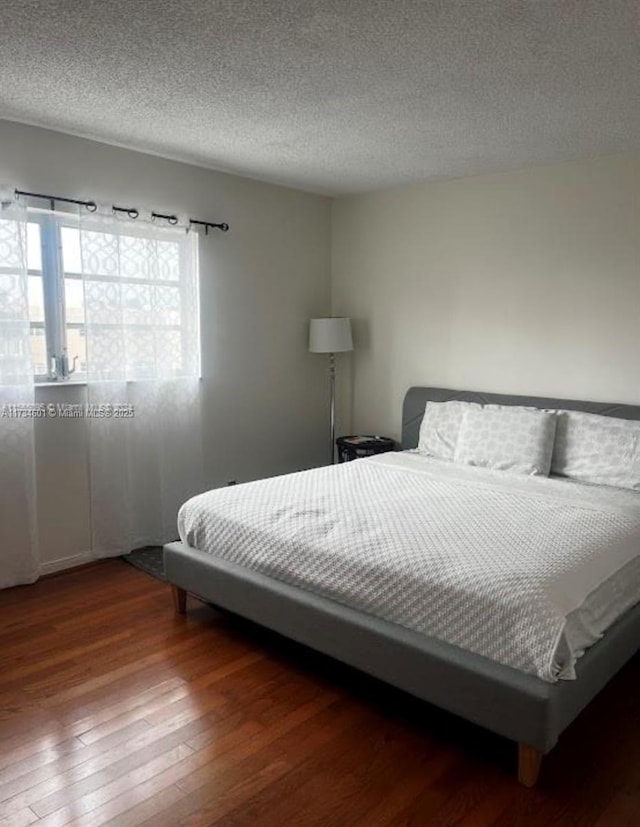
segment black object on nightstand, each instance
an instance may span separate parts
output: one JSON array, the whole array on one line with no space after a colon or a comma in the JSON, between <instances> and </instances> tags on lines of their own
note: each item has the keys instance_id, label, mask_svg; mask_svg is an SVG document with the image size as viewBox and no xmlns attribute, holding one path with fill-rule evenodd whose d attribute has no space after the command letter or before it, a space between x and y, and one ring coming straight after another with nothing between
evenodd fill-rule
<instances>
[{"instance_id":1,"label":"black object on nightstand","mask_svg":"<svg viewBox=\"0 0 640 827\"><path fill-rule=\"evenodd\" d=\"M336 438L336 443L338 451L338 462L345 462L394 450L395 446L394 440L386 437L370 435L351 435Z\"/></svg>"}]
</instances>

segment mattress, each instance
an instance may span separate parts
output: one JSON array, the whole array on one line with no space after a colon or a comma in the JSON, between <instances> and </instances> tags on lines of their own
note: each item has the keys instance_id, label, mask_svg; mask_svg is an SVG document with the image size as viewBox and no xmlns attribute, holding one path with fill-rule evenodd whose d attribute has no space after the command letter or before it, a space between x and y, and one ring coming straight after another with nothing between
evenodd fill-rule
<instances>
[{"instance_id":1,"label":"mattress","mask_svg":"<svg viewBox=\"0 0 640 827\"><path fill-rule=\"evenodd\" d=\"M574 678L576 659L640 598L640 493L460 466L426 458L414 452L392 453L207 492L184 503L177 521L183 543L234 563L549 681Z\"/></svg>"}]
</instances>

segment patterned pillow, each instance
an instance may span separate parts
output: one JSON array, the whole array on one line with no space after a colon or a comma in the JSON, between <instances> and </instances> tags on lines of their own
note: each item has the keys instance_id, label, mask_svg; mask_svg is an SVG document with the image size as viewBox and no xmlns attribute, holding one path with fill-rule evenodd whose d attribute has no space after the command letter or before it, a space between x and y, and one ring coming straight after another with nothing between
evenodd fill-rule
<instances>
[{"instance_id":1,"label":"patterned pillow","mask_svg":"<svg viewBox=\"0 0 640 827\"><path fill-rule=\"evenodd\" d=\"M506 410L504 409L522 411L537 412L541 410L548 412L556 413L556 411L548 411L548 409L541 409L534 406L524 406L508 405L489 404L482 406L488 410Z\"/></svg>"},{"instance_id":2,"label":"patterned pillow","mask_svg":"<svg viewBox=\"0 0 640 827\"><path fill-rule=\"evenodd\" d=\"M640 489L640 422L574 411L559 411L556 440L552 462L552 473L585 482L635 489Z\"/></svg>"},{"instance_id":3,"label":"patterned pillow","mask_svg":"<svg viewBox=\"0 0 640 827\"><path fill-rule=\"evenodd\" d=\"M443 459L452 460L463 415L468 410L481 408L480 404L454 400L440 403L436 402L427 402L420 429L418 451L432 457Z\"/></svg>"},{"instance_id":4,"label":"patterned pillow","mask_svg":"<svg viewBox=\"0 0 640 827\"><path fill-rule=\"evenodd\" d=\"M486 408L466 412L463 417L454 457L456 463L502 470L526 475L547 476L550 470L556 426L556 415L550 412L528 411L521 408L506 406L502 408Z\"/></svg>"}]
</instances>

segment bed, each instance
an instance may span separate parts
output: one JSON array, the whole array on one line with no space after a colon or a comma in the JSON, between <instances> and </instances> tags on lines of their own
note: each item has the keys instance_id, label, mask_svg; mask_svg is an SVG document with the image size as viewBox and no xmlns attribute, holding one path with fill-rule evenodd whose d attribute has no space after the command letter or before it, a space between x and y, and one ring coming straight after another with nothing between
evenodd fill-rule
<instances>
[{"instance_id":1,"label":"bed","mask_svg":"<svg viewBox=\"0 0 640 827\"><path fill-rule=\"evenodd\" d=\"M493 541L507 560L513 538L528 538L526 551L543 555L536 564L544 572L562 549L560 533L580 530L577 514L588 513L589 532L612 542L599 561L619 573L632 570L637 581L640 543L637 492L618 494L551 480L516 480L499 472L474 478L475 470L439 469L411 453L397 453L213 492L188 502L180 512L181 541L164 547L165 573L173 588L176 611L185 613L188 592L266 626L518 743L518 778L529 787L538 779L542 757L555 745L561 732L637 650L640 639L640 607L637 587L627 585L626 603L601 637L583 653L570 649L568 626L519 581L511 578L507 564L486 571L485 588L473 588L486 566L481 554ZM415 449L426 403L459 400L484 404L573 410L640 421L640 407L426 388L410 388L403 404L402 449ZM447 600L441 605L433 583L438 561L417 556L424 521L415 507L416 496L435 505L428 519L440 532L459 529L463 519L448 504L466 508L463 521L474 517L473 530L463 530L470 552L478 548L478 565L469 557L470 572L458 605L444 573L437 584ZM568 618L573 619L594 596L586 579L580 592L573 581L562 591ZM549 526L547 537L514 520L496 520L495 514L518 514L524 505L530 525ZM506 630L517 629L527 601L532 605L515 647ZM492 582L510 588L509 599L497 598ZM394 553L383 555L376 550L382 543L393 543ZM330 550L335 555L329 567L322 555ZM619 575L615 591L623 587Z\"/></svg>"}]
</instances>

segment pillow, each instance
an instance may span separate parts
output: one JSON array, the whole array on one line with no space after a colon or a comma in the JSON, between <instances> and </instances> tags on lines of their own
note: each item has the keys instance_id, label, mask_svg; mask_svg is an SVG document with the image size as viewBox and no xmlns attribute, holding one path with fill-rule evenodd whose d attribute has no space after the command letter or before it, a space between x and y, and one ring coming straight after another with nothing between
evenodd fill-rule
<instances>
[{"instance_id":1,"label":"pillow","mask_svg":"<svg viewBox=\"0 0 640 827\"><path fill-rule=\"evenodd\" d=\"M456 463L507 471L524 475L547 476L551 466L556 426L556 415L550 412L532 411L506 406L502 408L486 408L468 411L463 416L454 457Z\"/></svg>"},{"instance_id":2,"label":"pillow","mask_svg":"<svg viewBox=\"0 0 640 827\"><path fill-rule=\"evenodd\" d=\"M532 406L501 405L495 404L488 404L483 406L485 409L492 410L504 410L506 409L511 410L535 412L541 411L547 412L556 413L556 411L551 411L547 409L543 409Z\"/></svg>"},{"instance_id":3,"label":"pillow","mask_svg":"<svg viewBox=\"0 0 640 827\"><path fill-rule=\"evenodd\" d=\"M559 411L556 441L552 462L552 473L584 482L635 489L640 489L640 422L574 411Z\"/></svg>"},{"instance_id":4,"label":"pillow","mask_svg":"<svg viewBox=\"0 0 640 827\"><path fill-rule=\"evenodd\" d=\"M419 434L418 451L432 457L443 459L452 460L464 411L471 409L481 409L480 404L454 400L446 402L427 402Z\"/></svg>"}]
</instances>

